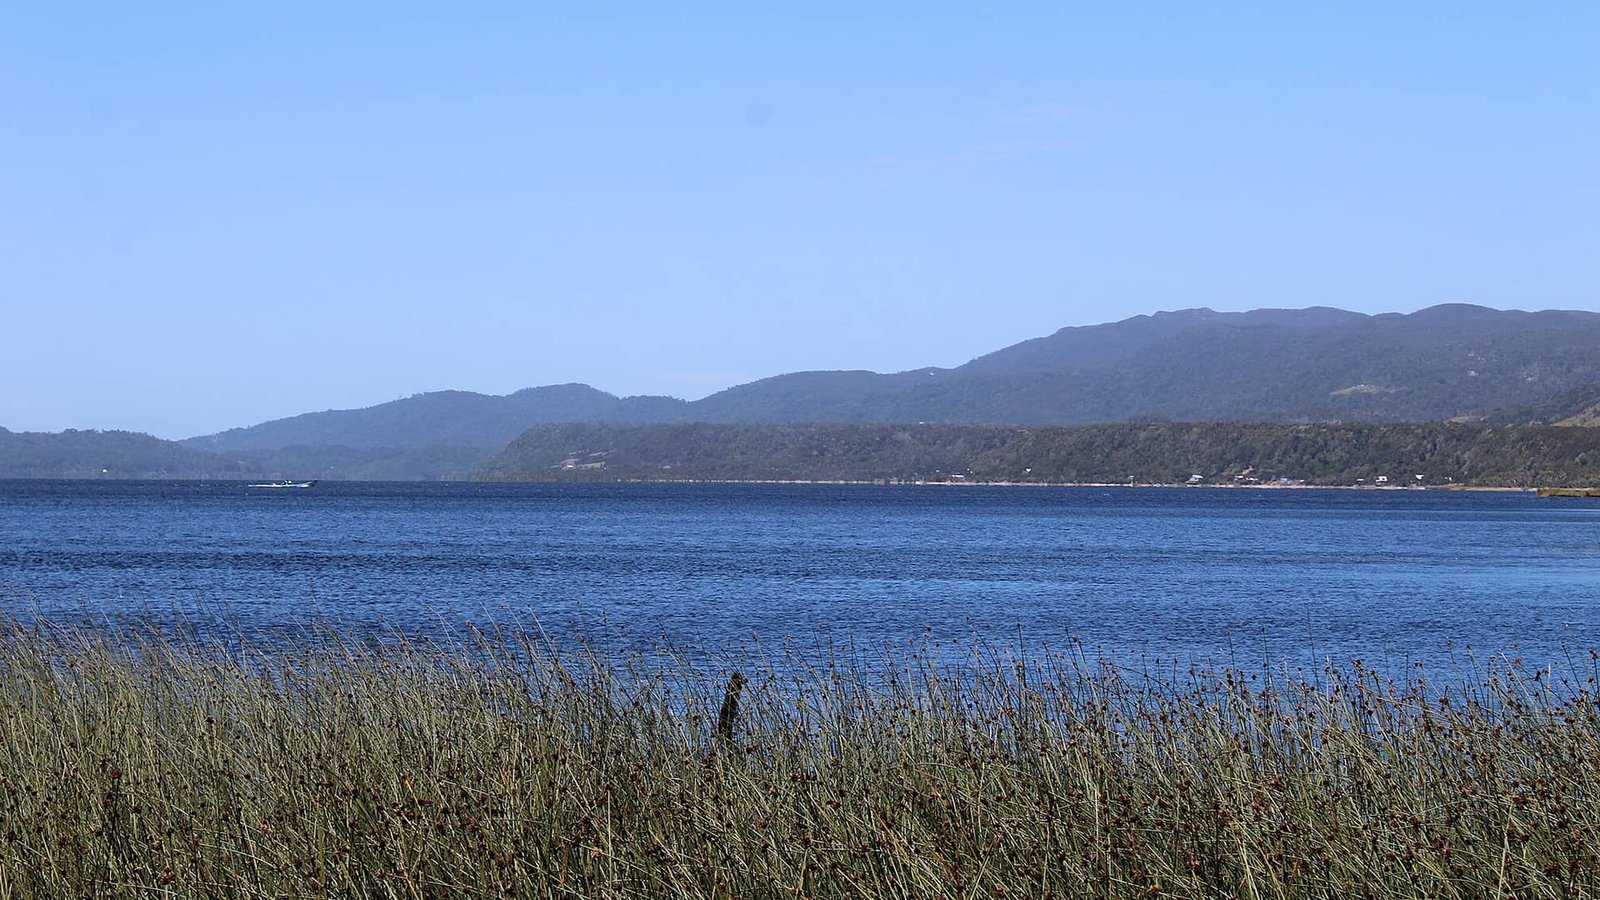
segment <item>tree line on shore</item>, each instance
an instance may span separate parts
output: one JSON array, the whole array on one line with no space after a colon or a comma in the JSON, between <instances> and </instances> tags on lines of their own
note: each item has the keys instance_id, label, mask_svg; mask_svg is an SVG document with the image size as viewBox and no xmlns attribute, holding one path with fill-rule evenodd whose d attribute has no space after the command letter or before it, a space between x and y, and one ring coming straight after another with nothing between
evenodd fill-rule
<instances>
[{"instance_id":1,"label":"tree line on shore","mask_svg":"<svg viewBox=\"0 0 1600 900\"><path fill-rule=\"evenodd\" d=\"M1015 427L939 424L774 424L541 425L528 431L477 470L476 477L492 480L734 480L965 481L1040 483L1207 483L1248 484L1290 482L1333 485L1600 486L1600 429L1532 426L1499 427L1458 423L1350 424L1167 423L1161 422L1062 427Z\"/></svg>"},{"instance_id":2,"label":"tree line on shore","mask_svg":"<svg viewBox=\"0 0 1600 900\"><path fill-rule=\"evenodd\" d=\"M58 435L0 432L0 478L220 478L303 477L408 480L471 478L490 480L794 480L1156 484L1181 483L1377 485L1567 487L1600 486L1600 428L1439 423L1385 424L1304 424L1144 422L1065 427L1029 427L950 424L545 424L530 429L492 457L488 451L449 447L398 448L294 447L226 457L127 432L65 432Z\"/></svg>"}]
</instances>

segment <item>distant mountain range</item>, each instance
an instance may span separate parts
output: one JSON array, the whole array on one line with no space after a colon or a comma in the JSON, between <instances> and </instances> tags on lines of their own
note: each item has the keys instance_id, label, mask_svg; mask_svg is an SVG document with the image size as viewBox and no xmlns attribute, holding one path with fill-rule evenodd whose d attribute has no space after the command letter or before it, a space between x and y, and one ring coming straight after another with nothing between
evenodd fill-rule
<instances>
[{"instance_id":1,"label":"distant mountain range","mask_svg":"<svg viewBox=\"0 0 1600 900\"><path fill-rule=\"evenodd\" d=\"M1181 421L1430 421L1485 416L1505 407L1541 402L1563 392L1600 383L1600 314L1583 312L1505 312L1464 305L1444 305L1405 315L1366 315L1325 308L1224 313L1201 309L1142 316L1111 324L1067 329L983 356L953 370L929 369L891 375L864 373L803 373L780 376L729 389L692 405L695 420L714 422L839 421L910 421L1064 425L1154 419Z\"/></svg>"},{"instance_id":2,"label":"distant mountain range","mask_svg":"<svg viewBox=\"0 0 1600 900\"><path fill-rule=\"evenodd\" d=\"M580 384L535 387L499 397L455 390L426 393L363 409L314 412L182 441L182 445L240 469L305 477L431 478L468 473L532 426L553 423L629 424L704 423L940 423L1058 425L1136 421L1360 422L1485 421L1507 424L1600 423L1600 313L1568 311L1519 312L1448 303L1409 314L1368 315L1324 307L1221 313L1202 308L1161 313L1100 325L1068 328L979 357L961 366L884 374L862 371L797 372L762 379L691 402L658 396L620 397Z\"/></svg>"},{"instance_id":3,"label":"distant mountain range","mask_svg":"<svg viewBox=\"0 0 1600 900\"><path fill-rule=\"evenodd\" d=\"M228 453L279 448L298 445L341 446L363 449L431 446L501 447L532 425L551 422L613 422L642 423L684 420L692 404L669 397L632 397L623 399L580 383L529 388L502 396L452 390L425 393L367 408L314 412L182 441L191 448Z\"/></svg>"}]
</instances>

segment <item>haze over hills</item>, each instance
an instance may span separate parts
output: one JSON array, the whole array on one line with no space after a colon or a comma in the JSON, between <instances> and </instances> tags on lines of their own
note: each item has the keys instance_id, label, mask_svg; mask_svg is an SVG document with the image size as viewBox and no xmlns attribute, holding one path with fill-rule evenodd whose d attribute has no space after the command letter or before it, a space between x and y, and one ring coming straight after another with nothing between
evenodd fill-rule
<instances>
[{"instance_id":1,"label":"haze over hills","mask_svg":"<svg viewBox=\"0 0 1600 900\"><path fill-rule=\"evenodd\" d=\"M143 434L123 431L69 430L59 433L15 432L0 427L0 478L108 478L131 479L160 478L249 478L257 474L249 465Z\"/></svg>"},{"instance_id":2,"label":"haze over hills","mask_svg":"<svg viewBox=\"0 0 1600 900\"><path fill-rule=\"evenodd\" d=\"M856 371L796 372L740 385L691 403L666 397L617 397L581 384L532 388L501 397L455 391L427 393L365 409L312 413L188 440L188 446L224 452L310 444L368 448L438 445L499 447L533 424L568 421L601 423L930 421L1002 424L1074 424L1142 419L1272 421L1422 421L1489 415L1502 408L1533 404L1600 381L1600 313L1502 311L1451 303L1412 313L1373 316L1322 307L1227 313L1196 309L1157 313L1108 324L1068 328L999 350L952 369L928 368L891 374Z\"/></svg>"},{"instance_id":3,"label":"haze over hills","mask_svg":"<svg viewBox=\"0 0 1600 900\"><path fill-rule=\"evenodd\" d=\"M1485 421L1491 424L1506 425L1519 425L1600 426L1600 384L1588 384L1534 404L1504 408L1486 417Z\"/></svg>"},{"instance_id":4,"label":"haze over hills","mask_svg":"<svg viewBox=\"0 0 1600 900\"><path fill-rule=\"evenodd\" d=\"M432 479L464 475L527 428L540 423L576 421L642 423L680 420L687 403L669 397L618 397L579 383L528 388L501 397L463 391L429 392L363 409L313 412L180 442L187 448L221 456L258 471L310 477L386 480Z\"/></svg>"},{"instance_id":5,"label":"haze over hills","mask_svg":"<svg viewBox=\"0 0 1600 900\"><path fill-rule=\"evenodd\" d=\"M688 403L669 397L640 397L620 398L580 383L527 388L502 397L454 390L425 393L363 409L314 412L183 441L192 448L224 453L279 448L298 445L339 446L362 449L432 446L499 448L533 424L570 421L635 423L682 420Z\"/></svg>"},{"instance_id":6,"label":"haze over hills","mask_svg":"<svg viewBox=\"0 0 1600 900\"><path fill-rule=\"evenodd\" d=\"M425 393L367 408L314 412L182 441L183 448L200 453L178 469L386 480L466 475L531 427L546 424L960 423L998 425L1070 425L1135 421L1362 422L1486 421L1497 424L1594 424L1600 421L1600 313L1503 311L1451 303L1413 313L1370 315L1323 307L1227 313L1198 309L1163 312L1095 326L1070 327L978 357L963 365L886 374L863 371L794 372L740 385L696 401L654 396L619 397L580 383L535 387L500 397L456 390Z\"/></svg>"},{"instance_id":7,"label":"haze over hills","mask_svg":"<svg viewBox=\"0 0 1600 900\"><path fill-rule=\"evenodd\" d=\"M1183 421L1423 421L1484 416L1504 407L1537 402L1558 393L1600 381L1600 314L1583 312L1509 312L1452 303L1409 314L1366 315L1325 308L1219 313L1204 308L1143 316L1105 325L1069 328L983 356L957 368L884 375L865 373L797 373L736 387L691 404L697 420L716 422L809 421L920 421L1013 424L1081 424L1159 418Z\"/></svg>"}]
</instances>

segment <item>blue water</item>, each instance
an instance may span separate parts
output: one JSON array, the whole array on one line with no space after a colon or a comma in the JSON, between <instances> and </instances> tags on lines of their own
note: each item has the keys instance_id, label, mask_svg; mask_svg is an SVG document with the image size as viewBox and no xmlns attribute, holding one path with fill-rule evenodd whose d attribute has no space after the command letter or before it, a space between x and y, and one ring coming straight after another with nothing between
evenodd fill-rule
<instances>
[{"instance_id":1,"label":"blue water","mask_svg":"<svg viewBox=\"0 0 1600 900\"><path fill-rule=\"evenodd\" d=\"M321 617L353 632L382 628L427 633L467 623L541 627L558 636L575 627L605 640L718 648L741 642L894 646L910 641L1082 644L1123 656L1314 662L1324 659L1450 665L1470 646L1479 656L1513 648L1537 664L1600 647L1600 500L1540 499L1527 494L1396 491L1138 489L773 485L517 485L324 483L311 490L255 491L234 483L0 482L0 609L24 616L197 622L271 635Z\"/></svg>"}]
</instances>

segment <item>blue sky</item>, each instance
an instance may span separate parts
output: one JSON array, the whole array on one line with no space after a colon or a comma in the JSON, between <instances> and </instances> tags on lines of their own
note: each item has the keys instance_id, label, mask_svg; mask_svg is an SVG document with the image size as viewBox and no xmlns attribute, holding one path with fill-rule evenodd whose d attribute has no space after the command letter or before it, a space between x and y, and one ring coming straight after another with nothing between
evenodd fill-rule
<instances>
[{"instance_id":1,"label":"blue sky","mask_svg":"<svg viewBox=\"0 0 1600 900\"><path fill-rule=\"evenodd\" d=\"M1089 4L760 6L472 4L19 4L0 14L0 299L0 425L16 430L126 428L177 438L315 409L366 405L447 387L495 393L580 380L610 391L695 397L784 370L947 366L1031 336L1163 309L1330 305L1369 312L1408 311L1448 300L1511 308L1600 309L1600 5L1590 3L1460 4Z\"/></svg>"}]
</instances>

